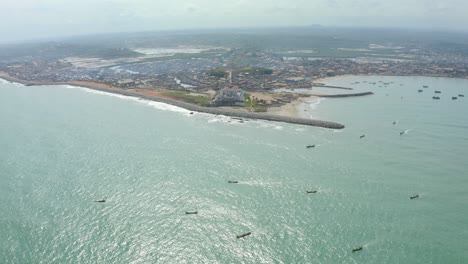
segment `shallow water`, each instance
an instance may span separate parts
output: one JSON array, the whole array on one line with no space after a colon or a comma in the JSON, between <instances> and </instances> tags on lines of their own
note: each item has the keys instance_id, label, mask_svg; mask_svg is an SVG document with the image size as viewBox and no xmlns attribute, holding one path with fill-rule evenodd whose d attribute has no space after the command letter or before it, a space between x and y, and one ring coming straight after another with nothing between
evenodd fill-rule
<instances>
[{"instance_id":1,"label":"shallow water","mask_svg":"<svg viewBox=\"0 0 468 264\"><path fill-rule=\"evenodd\" d=\"M468 146L468 99L451 100L452 95L468 92L468 80L407 77L351 77L332 80L330 84L354 87L358 91L372 90L376 95L365 97L323 100L312 112L314 117L346 124L345 130L333 130L262 121L239 122L226 117L197 113L190 115L188 111L167 105L82 89L59 86L51 87L27 87L11 84L0 84L0 238L0 263L354 263L468 263L466 247L468 243L468 182L466 157ZM380 88L362 81L396 82ZM440 101L431 100L435 89L442 91ZM364 250L352 254L351 249L364 244ZM235 236L250 231L253 235L240 239ZM198 215L186 215L185 211L198 210ZM228 184L226 180L238 180L240 184ZM306 190L318 190L317 194L306 194ZM103 205L92 201L106 198ZM314 149L305 149L308 144L316 144ZM421 195L419 199L408 199L415 194ZM421 93L422 85L430 86Z\"/></svg>"}]
</instances>

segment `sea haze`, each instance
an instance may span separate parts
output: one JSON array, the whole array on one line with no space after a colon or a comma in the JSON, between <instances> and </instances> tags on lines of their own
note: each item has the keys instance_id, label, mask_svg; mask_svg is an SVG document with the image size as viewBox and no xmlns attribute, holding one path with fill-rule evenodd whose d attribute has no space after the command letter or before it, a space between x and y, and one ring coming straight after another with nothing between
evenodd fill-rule
<instances>
[{"instance_id":1,"label":"sea haze","mask_svg":"<svg viewBox=\"0 0 468 264\"><path fill-rule=\"evenodd\" d=\"M331 80L329 84L354 87L356 91L374 91L374 96L324 100L310 110L315 118L339 122L346 125L345 130L334 130L255 120L240 121L226 117L195 113L166 105L65 86L25 86L4 82L0 84L0 263L313 263L467 263L468 223L468 171L466 159L468 146L468 99L457 94L468 94L468 80L409 77L350 77ZM435 90L441 90L440 100L432 100ZM250 236L239 239L235 235L252 232ZM352 249L362 245L364 250L352 254ZM196 211L198 215L185 215L186 211ZM227 180L236 180L239 184L229 184ZM419 199L409 199L418 193ZM106 203L94 203L103 198Z\"/></svg>"}]
</instances>

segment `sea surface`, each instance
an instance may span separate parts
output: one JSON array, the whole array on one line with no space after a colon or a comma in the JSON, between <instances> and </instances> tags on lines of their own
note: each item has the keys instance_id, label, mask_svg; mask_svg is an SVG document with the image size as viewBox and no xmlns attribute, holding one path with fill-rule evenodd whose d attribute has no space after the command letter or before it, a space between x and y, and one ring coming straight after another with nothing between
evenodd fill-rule
<instances>
[{"instance_id":1,"label":"sea surface","mask_svg":"<svg viewBox=\"0 0 468 264\"><path fill-rule=\"evenodd\" d=\"M450 99L459 94L468 95L468 80L410 77L349 77L329 80L329 84L353 87L356 92L373 91L373 96L320 100L320 105L311 105L310 112L316 118L339 122L347 125L343 131L256 120L240 121L227 117L196 113L163 104L67 86L27 87L6 82L0 83L0 263L342 263L468 263L468 98ZM432 100L435 90L441 90L440 100ZM235 236L247 232L253 233L239 240ZM352 248L364 246L362 251L352 253ZM185 211L196 211L198 215L186 215ZM229 184L227 180L238 180L239 184ZM307 190L318 190L316 194L306 194ZM410 196L417 194L419 198L411 200ZM94 203L103 198L106 203Z\"/></svg>"}]
</instances>

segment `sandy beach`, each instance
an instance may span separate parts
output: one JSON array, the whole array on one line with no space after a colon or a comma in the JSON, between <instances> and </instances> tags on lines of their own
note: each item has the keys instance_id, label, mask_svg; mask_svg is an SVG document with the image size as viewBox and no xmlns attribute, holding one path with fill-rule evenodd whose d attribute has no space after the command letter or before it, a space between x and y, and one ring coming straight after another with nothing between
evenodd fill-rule
<instances>
[{"instance_id":1,"label":"sandy beach","mask_svg":"<svg viewBox=\"0 0 468 264\"><path fill-rule=\"evenodd\" d=\"M285 116L299 118L309 118L313 114L309 105L318 99L318 98L313 96L311 97L302 97L292 102L282 106L278 107L270 107L267 112L272 114Z\"/></svg>"},{"instance_id":2,"label":"sandy beach","mask_svg":"<svg viewBox=\"0 0 468 264\"><path fill-rule=\"evenodd\" d=\"M240 111L236 109L229 109L210 107L205 107L156 95L156 94L151 95L138 92L111 87L107 87L106 85L94 85L94 83L84 83L64 82L60 83L56 82L35 82L23 81L7 75L5 76L0 73L0 78L4 79L8 81L21 83L28 86L39 85L72 85L79 86L95 90L139 98L147 100L169 104L186 109L190 111L208 113L216 115L222 115L234 117L253 119L258 119L295 124L328 128L335 129L343 129L345 126L341 124L334 122L320 120L316 120L308 118L303 118L292 116L279 115L268 113Z\"/></svg>"},{"instance_id":3,"label":"sandy beach","mask_svg":"<svg viewBox=\"0 0 468 264\"><path fill-rule=\"evenodd\" d=\"M288 118L301 119L315 119L317 115L313 112L315 107L310 107L324 99L319 96L325 93L319 92L311 93L308 89L304 94L308 94L312 96L300 96L301 92L298 91L296 99L289 98L291 101L279 106L268 106L266 114ZM123 90L106 84L94 82L86 81L51 82L46 81L40 82L33 82L20 80L0 71L0 78L2 78L9 81L21 83L27 85L66 85L79 86L93 89L104 90L108 92L119 93L123 93ZM129 89L128 92L137 97L154 97L166 100L172 104L172 101L178 99L169 97L157 91L153 91L137 89ZM250 95L258 100L262 100L270 104L276 100L281 98L280 94L261 92L251 92ZM247 113L252 112L248 109L235 107L222 107L221 109L228 111L235 111L239 113ZM343 75L315 80L325 84L330 81L340 78L352 77L354 75Z\"/></svg>"}]
</instances>

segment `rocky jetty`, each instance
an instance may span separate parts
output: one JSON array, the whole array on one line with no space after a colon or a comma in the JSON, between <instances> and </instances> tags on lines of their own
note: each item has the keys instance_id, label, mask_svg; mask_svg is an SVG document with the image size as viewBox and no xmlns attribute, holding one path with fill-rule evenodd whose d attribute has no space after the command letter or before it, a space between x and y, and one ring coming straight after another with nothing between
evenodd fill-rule
<instances>
[{"instance_id":1,"label":"rocky jetty","mask_svg":"<svg viewBox=\"0 0 468 264\"><path fill-rule=\"evenodd\" d=\"M326 95L316 95L314 96L329 98L337 98L352 97L365 96L369 95L373 95L375 93L371 92L364 92L360 93L356 93L344 94Z\"/></svg>"}]
</instances>

